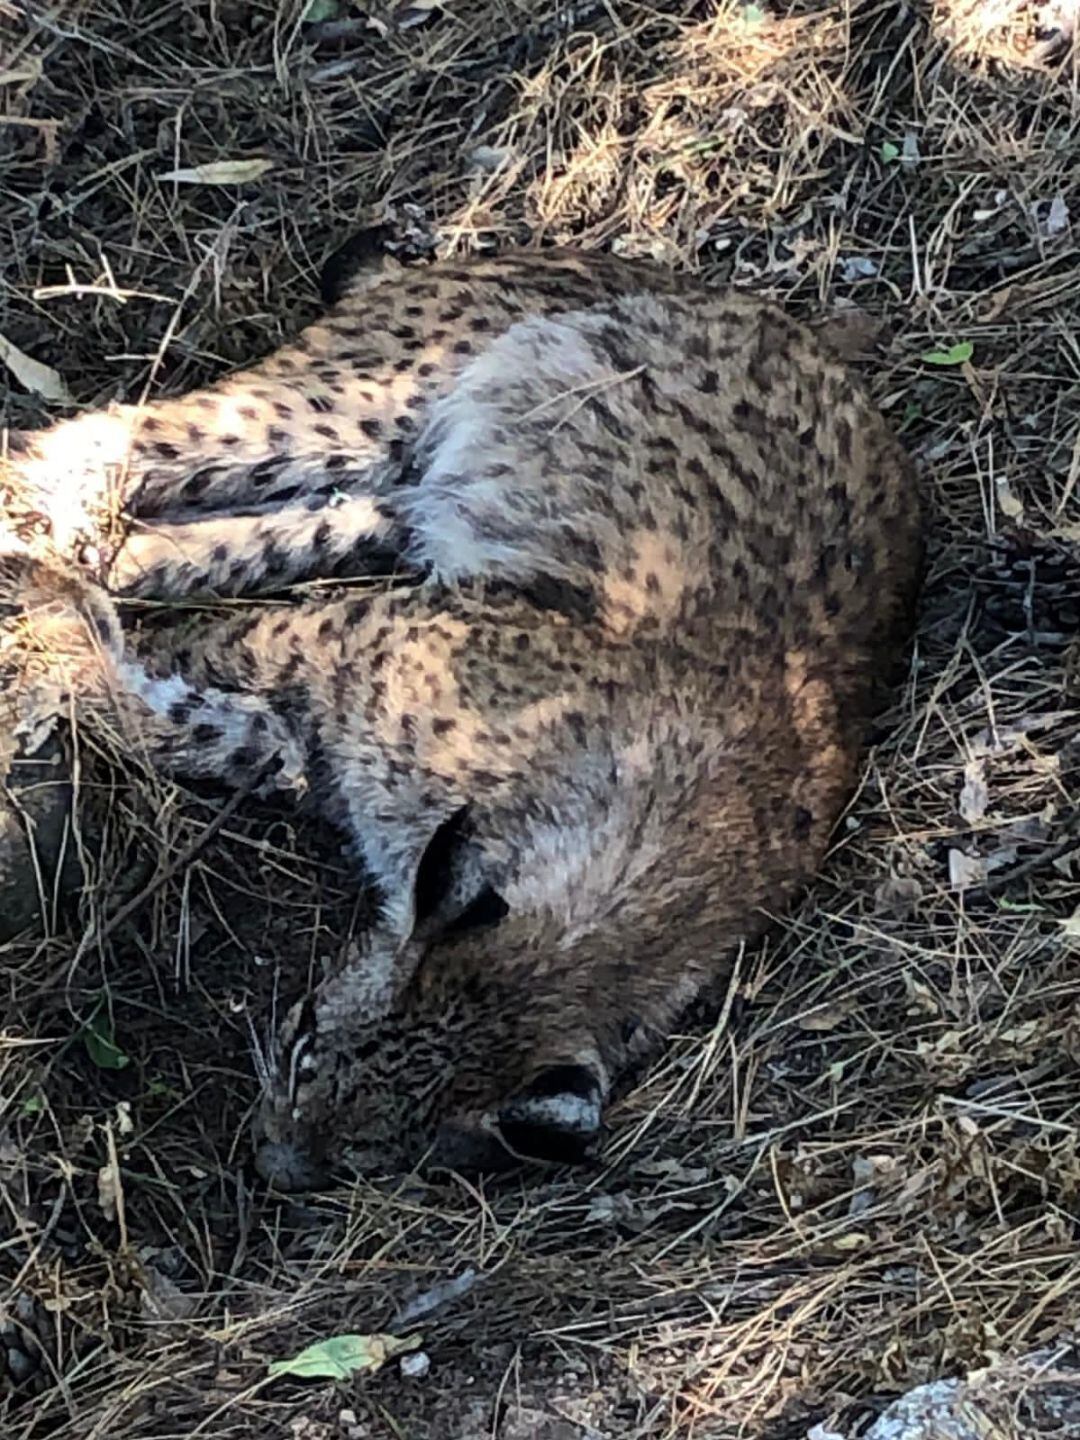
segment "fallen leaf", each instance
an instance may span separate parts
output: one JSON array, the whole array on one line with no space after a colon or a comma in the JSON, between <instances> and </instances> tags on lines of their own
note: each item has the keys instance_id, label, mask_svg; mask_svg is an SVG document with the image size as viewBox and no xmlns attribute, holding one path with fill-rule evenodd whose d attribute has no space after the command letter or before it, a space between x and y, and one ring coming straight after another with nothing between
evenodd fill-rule
<instances>
[{"instance_id":1,"label":"fallen leaf","mask_svg":"<svg viewBox=\"0 0 1080 1440\"><path fill-rule=\"evenodd\" d=\"M875 908L878 913L889 913L901 916L908 916L914 912L923 894L923 888L919 881L913 877L890 875L875 891Z\"/></svg>"},{"instance_id":2,"label":"fallen leaf","mask_svg":"<svg viewBox=\"0 0 1080 1440\"><path fill-rule=\"evenodd\" d=\"M410 1325L448 1304L466 1295L480 1279L474 1267L467 1267L460 1275L437 1283L407 1300L398 1311L393 1321L395 1328Z\"/></svg>"},{"instance_id":3,"label":"fallen leaf","mask_svg":"<svg viewBox=\"0 0 1080 1440\"><path fill-rule=\"evenodd\" d=\"M887 327L881 319L871 315L860 307L851 305L834 312L816 322L814 327L819 338L836 356L846 362L853 362L871 355L876 347L887 338Z\"/></svg>"},{"instance_id":4,"label":"fallen leaf","mask_svg":"<svg viewBox=\"0 0 1080 1440\"><path fill-rule=\"evenodd\" d=\"M967 762L964 771L964 779L959 798L959 811L962 818L968 825L974 825L984 818L988 803L988 788L983 761L977 759Z\"/></svg>"},{"instance_id":5,"label":"fallen leaf","mask_svg":"<svg viewBox=\"0 0 1080 1440\"><path fill-rule=\"evenodd\" d=\"M163 182L185 183L211 185L238 185L252 182L260 178L273 167L273 161L263 158L245 159L210 162L192 167L181 168L161 174L158 178Z\"/></svg>"},{"instance_id":6,"label":"fallen leaf","mask_svg":"<svg viewBox=\"0 0 1080 1440\"><path fill-rule=\"evenodd\" d=\"M969 341L961 341L946 349L933 349L922 353L919 358L925 363L937 366L958 366L968 362L973 357L973 343Z\"/></svg>"},{"instance_id":7,"label":"fallen leaf","mask_svg":"<svg viewBox=\"0 0 1080 1440\"><path fill-rule=\"evenodd\" d=\"M910 972L905 972L903 978L909 1001L905 1013L912 1016L919 1015L939 1016L940 1007L933 990L923 982L912 976Z\"/></svg>"},{"instance_id":8,"label":"fallen leaf","mask_svg":"<svg viewBox=\"0 0 1080 1440\"><path fill-rule=\"evenodd\" d=\"M960 891L985 884L987 877L987 862L983 857L977 856L972 857L957 849L950 849L948 853L950 885L954 891Z\"/></svg>"},{"instance_id":9,"label":"fallen leaf","mask_svg":"<svg viewBox=\"0 0 1080 1440\"><path fill-rule=\"evenodd\" d=\"M995 481L996 498L998 507L1007 518L1014 521L1020 521L1024 515L1024 507L1023 503L1011 488L1007 479L999 476Z\"/></svg>"},{"instance_id":10,"label":"fallen leaf","mask_svg":"<svg viewBox=\"0 0 1080 1440\"><path fill-rule=\"evenodd\" d=\"M140 1309L147 1319L161 1321L182 1321L190 1319L196 1314L198 1307L198 1298L184 1292L172 1279L151 1266L147 1266L143 1276L143 1285L140 1297Z\"/></svg>"},{"instance_id":11,"label":"fallen leaf","mask_svg":"<svg viewBox=\"0 0 1080 1440\"><path fill-rule=\"evenodd\" d=\"M1051 238L1064 232L1069 228L1070 214L1068 207L1062 195L1058 194L1053 197L1040 227L1044 236Z\"/></svg>"},{"instance_id":12,"label":"fallen leaf","mask_svg":"<svg viewBox=\"0 0 1080 1440\"><path fill-rule=\"evenodd\" d=\"M49 401L66 404L73 404L73 399L64 381L55 370L27 355L4 336L0 334L0 360L11 372L23 387Z\"/></svg>"},{"instance_id":13,"label":"fallen leaf","mask_svg":"<svg viewBox=\"0 0 1080 1440\"><path fill-rule=\"evenodd\" d=\"M799 1017L798 1024L803 1031L814 1033L827 1033L835 1029L847 1018L848 1012L845 1008L838 1006L824 1007Z\"/></svg>"},{"instance_id":14,"label":"fallen leaf","mask_svg":"<svg viewBox=\"0 0 1080 1440\"><path fill-rule=\"evenodd\" d=\"M420 1335L401 1339L389 1334L341 1334L310 1345L290 1359L272 1362L267 1369L270 1376L290 1375L301 1378L346 1380L356 1373L377 1371L389 1358L418 1349L421 1343Z\"/></svg>"},{"instance_id":15,"label":"fallen leaf","mask_svg":"<svg viewBox=\"0 0 1080 1440\"><path fill-rule=\"evenodd\" d=\"M466 157L466 165L468 169L487 173L494 173L516 157L512 147L498 147L487 145L480 145L473 148Z\"/></svg>"},{"instance_id":16,"label":"fallen leaf","mask_svg":"<svg viewBox=\"0 0 1080 1440\"><path fill-rule=\"evenodd\" d=\"M113 1222L117 1217L120 1198L119 1174L115 1166L110 1163L100 1168L97 1177L97 1198L99 1207L106 1220Z\"/></svg>"},{"instance_id":17,"label":"fallen leaf","mask_svg":"<svg viewBox=\"0 0 1080 1440\"><path fill-rule=\"evenodd\" d=\"M879 272L879 267L873 259L865 256L851 256L841 260L841 276L845 283L853 283L862 279L868 279L876 277Z\"/></svg>"},{"instance_id":18,"label":"fallen leaf","mask_svg":"<svg viewBox=\"0 0 1080 1440\"><path fill-rule=\"evenodd\" d=\"M883 163L890 164L896 161L900 156L900 148L893 142L887 140L882 142L880 149L880 155Z\"/></svg>"},{"instance_id":19,"label":"fallen leaf","mask_svg":"<svg viewBox=\"0 0 1080 1440\"><path fill-rule=\"evenodd\" d=\"M130 1059L115 1042L111 1023L105 1015L96 1015L83 1030L82 1037L88 1056L93 1064L99 1068L109 1070L122 1070L130 1064Z\"/></svg>"},{"instance_id":20,"label":"fallen leaf","mask_svg":"<svg viewBox=\"0 0 1080 1440\"><path fill-rule=\"evenodd\" d=\"M637 1173L651 1178L666 1179L682 1184L693 1185L702 1183L708 1179L709 1171L702 1167L688 1167L671 1157L642 1161L636 1168Z\"/></svg>"},{"instance_id":21,"label":"fallen leaf","mask_svg":"<svg viewBox=\"0 0 1080 1440\"><path fill-rule=\"evenodd\" d=\"M852 1231L841 1235L833 1240L833 1248L840 1251L850 1251L858 1249L868 1243L869 1237L864 1232Z\"/></svg>"},{"instance_id":22,"label":"fallen leaf","mask_svg":"<svg viewBox=\"0 0 1080 1440\"><path fill-rule=\"evenodd\" d=\"M393 14L393 19L398 29L403 30L416 27L426 22L434 12L443 8L441 0L404 0L404 3L398 5Z\"/></svg>"}]
</instances>

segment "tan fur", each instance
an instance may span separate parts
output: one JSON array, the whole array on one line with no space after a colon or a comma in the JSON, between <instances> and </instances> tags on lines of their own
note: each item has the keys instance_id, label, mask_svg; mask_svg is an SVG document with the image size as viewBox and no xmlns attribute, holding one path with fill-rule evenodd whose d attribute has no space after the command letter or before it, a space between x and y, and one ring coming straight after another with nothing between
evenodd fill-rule
<instances>
[{"instance_id":1,"label":"tan fur","mask_svg":"<svg viewBox=\"0 0 1080 1440\"><path fill-rule=\"evenodd\" d=\"M757 932L816 870L855 775L864 731L905 639L919 568L919 505L912 469L855 381L802 327L771 307L607 259L554 253L436 266L347 297L289 350L201 395L74 421L31 441L16 476L17 518L42 513L60 550L90 544L113 592L173 599L201 591L236 593L355 570L398 578L314 602L268 604L111 650L102 643L102 683L80 693L106 696L156 765L238 781L279 762L270 785L303 790L349 833L383 903L365 953L289 1015L261 1122L264 1171L283 1184L312 1179L315 1160L387 1164L415 1159L432 1138L444 1164L488 1164L511 1151L566 1157L593 1138L610 1088L634 1058L650 1052L741 941ZM495 927L454 931L481 898L509 909Z\"/></svg>"}]
</instances>

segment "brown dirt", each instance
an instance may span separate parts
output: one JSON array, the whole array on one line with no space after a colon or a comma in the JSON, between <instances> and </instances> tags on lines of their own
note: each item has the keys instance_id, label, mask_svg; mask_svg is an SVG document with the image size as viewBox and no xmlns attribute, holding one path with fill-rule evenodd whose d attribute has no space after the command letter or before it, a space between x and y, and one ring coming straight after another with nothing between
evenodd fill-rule
<instances>
[{"instance_id":1,"label":"brown dirt","mask_svg":"<svg viewBox=\"0 0 1080 1440\"><path fill-rule=\"evenodd\" d=\"M853 1439L899 1390L1054 1341L1075 1322L1080 1194L1076 1068L1080 1053L1080 690L1073 639L1080 619L1080 103L1076 51L1038 28L1054 8L1014 0L763 4L489 0L335 7L310 27L296 1L73 0L34 11L0 0L0 333L63 374L81 405L189 387L272 348L316 311L320 264L352 232L379 221L405 254L569 241L655 256L852 325L877 395L923 464L933 502L933 558L912 672L814 893L765 945L738 957L722 1015L700 1017L615 1109L603 1161L585 1175L527 1176L488 1190L394 1178L281 1204L252 1182L244 1126L254 1095L246 1017L263 1023L277 976L291 986L357 922L335 840L247 806L186 864L175 864L221 805L86 756L81 793L91 882L79 922L0 951L0 1306L20 1292L46 1304L49 1357L35 1397L0 1396L5 1436L348 1440L804 1437L816 1423ZM410 1379L396 1365L339 1386L267 1379L267 1363L338 1331L420 1331L431 1371ZM173 167L256 156L274 164L244 186L179 185L158 178ZM476 1281L412 1324L400 1307L471 1268ZM42 423L46 407L13 382L4 399L10 424ZM118 1070L84 1032L96 1009L130 1063ZM148 899L100 941L89 928L145 888ZM920 355L970 343L967 363L934 366Z\"/></svg>"}]
</instances>

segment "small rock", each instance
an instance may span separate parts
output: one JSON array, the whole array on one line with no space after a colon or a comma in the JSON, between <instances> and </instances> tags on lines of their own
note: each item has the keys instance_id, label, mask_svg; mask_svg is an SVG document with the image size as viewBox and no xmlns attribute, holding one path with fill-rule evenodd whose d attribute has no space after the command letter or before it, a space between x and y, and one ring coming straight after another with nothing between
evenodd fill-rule
<instances>
[{"instance_id":1,"label":"small rock","mask_svg":"<svg viewBox=\"0 0 1080 1440\"><path fill-rule=\"evenodd\" d=\"M412 1379L422 1379L429 1373L431 1366L430 1358L424 1351L416 1351L403 1356L400 1361L400 1369L403 1376Z\"/></svg>"}]
</instances>

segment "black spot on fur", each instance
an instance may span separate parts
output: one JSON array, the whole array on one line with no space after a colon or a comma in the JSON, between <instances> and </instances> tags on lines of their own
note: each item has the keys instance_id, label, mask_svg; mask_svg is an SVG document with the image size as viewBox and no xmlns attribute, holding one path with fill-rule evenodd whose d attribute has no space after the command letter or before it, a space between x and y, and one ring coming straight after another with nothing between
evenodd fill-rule
<instances>
[{"instance_id":1,"label":"black spot on fur","mask_svg":"<svg viewBox=\"0 0 1080 1440\"><path fill-rule=\"evenodd\" d=\"M205 703L204 697L200 695L191 695L183 700L175 702L168 710L168 718L173 724L184 725L188 722L193 712L202 707Z\"/></svg>"}]
</instances>

